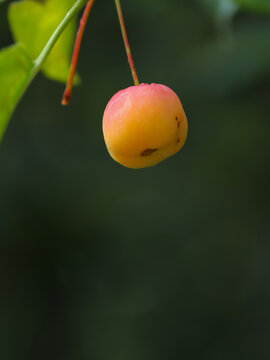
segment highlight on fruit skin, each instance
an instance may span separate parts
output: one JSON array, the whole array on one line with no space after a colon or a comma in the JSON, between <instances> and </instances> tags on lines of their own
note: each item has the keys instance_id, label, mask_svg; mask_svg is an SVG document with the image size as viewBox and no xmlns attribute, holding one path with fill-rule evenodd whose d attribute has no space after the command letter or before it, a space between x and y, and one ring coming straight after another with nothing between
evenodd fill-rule
<instances>
[{"instance_id":1,"label":"highlight on fruit skin","mask_svg":"<svg viewBox=\"0 0 270 360\"><path fill-rule=\"evenodd\" d=\"M181 103L175 92L165 85L155 84L142 84L138 86L132 86L118 92L113 96L107 105L103 117L103 132L106 145L111 157L120 164L126 167L135 169L153 166L178 152L183 146L186 140L188 127L187 123L187 119Z\"/></svg>"}]
</instances>

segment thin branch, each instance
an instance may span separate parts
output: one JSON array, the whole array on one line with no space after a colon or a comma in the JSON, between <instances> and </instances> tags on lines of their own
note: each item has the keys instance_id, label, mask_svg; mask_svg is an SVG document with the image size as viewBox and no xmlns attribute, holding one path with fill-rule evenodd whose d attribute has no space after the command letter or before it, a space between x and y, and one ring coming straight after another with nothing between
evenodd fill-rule
<instances>
[{"instance_id":1,"label":"thin branch","mask_svg":"<svg viewBox=\"0 0 270 360\"><path fill-rule=\"evenodd\" d=\"M86 25L89 15L95 0L90 0L87 4L84 11L83 15L80 21L80 25L78 30L74 48L71 64L70 68L69 77L67 83L62 100L62 105L67 105L69 102L71 98L72 94L72 90L74 78L78 60L81 44Z\"/></svg>"}]
</instances>

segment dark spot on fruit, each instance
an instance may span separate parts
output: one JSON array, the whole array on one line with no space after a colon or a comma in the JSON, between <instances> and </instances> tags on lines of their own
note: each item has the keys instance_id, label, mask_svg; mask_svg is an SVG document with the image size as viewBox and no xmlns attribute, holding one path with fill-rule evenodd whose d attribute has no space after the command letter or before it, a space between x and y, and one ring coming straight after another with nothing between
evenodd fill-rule
<instances>
[{"instance_id":1,"label":"dark spot on fruit","mask_svg":"<svg viewBox=\"0 0 270 360\"><path fill-rule=\"evenodd\" d=\"M142 152L140 155L141 156L150 156L159 149L147 149L143 151Z\"/></svg>"},{"instance_id":2,"label":"dark spot on fruit","mask_svg":"<svg viewBox=\"0 0 270 360\"><path fill-rule=\"evenodd\" d=\"M180 122L177 116L175 119L177 123L178 129L180 125Z\"/></svg>"},{"instance_id":3,"label":"dark spot on fruit","mask_svg":"<svg viewBox=\"0 0 270 360\"><path fill-rule=\"evenodd\" d=\"M177 143L181 142L180 141L180 139L177 139Z\"/></svg>"}]
</instances>

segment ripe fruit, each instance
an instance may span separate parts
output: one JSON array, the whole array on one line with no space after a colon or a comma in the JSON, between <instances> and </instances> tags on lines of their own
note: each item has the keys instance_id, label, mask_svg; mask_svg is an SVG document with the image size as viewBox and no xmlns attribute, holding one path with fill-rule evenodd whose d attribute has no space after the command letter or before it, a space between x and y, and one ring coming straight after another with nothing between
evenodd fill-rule
<instances>
[{"instance_id":1,"label":"ripe fruit","mask_svg":"<svg viewBox=\"0 0 270 360\"><path fill-rule=\"evenodd\" d=\"M132 86L120 91L114 95L107 105L103 118L103 132L106 145L109 152L113 159L124 166L130 168L142 168L155 165L168 157L173 155L181 149L185 142L188 128L186 116L181 103L178 97L171 89L166 86L158 84L140 84L136 71L129 43L120 0L115 0L116 7L129 65L135 86ZM73 54L69 78L62 102L63 106L67 104L71 97L73 80L75 72L82 37L87 19L93 4L95 0L88 0L80 25L77 36Z\"/></svg>"},{"instance_id":2,"label":"ripe fruit","mask_svg":"<svg viewBox=\"0 0 270 360\"><path fill-rule=\"evenodd\" d=\"M138 86L132 86L120 91L113 96L106 107L103 118L103 130L105 142L109 152L113 159L124 166L130 168L142 168L155 165L168 157L173 155L181 149L185 142L187 135L187 119L180 101L178 97L171 89L166 86L157 84L142 84Z\"/></svg>"}]
</instances>

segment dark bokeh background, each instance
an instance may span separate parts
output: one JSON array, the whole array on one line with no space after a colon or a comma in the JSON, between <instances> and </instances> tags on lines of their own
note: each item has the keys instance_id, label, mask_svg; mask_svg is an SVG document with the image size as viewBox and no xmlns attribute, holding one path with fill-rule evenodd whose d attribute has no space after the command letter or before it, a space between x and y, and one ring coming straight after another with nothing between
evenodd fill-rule
<instances>
[{"instance_id":1,"label":"dark bokeh background","mask_svg":"<svg viewBox=\"0 0 270 360\"><path fill-rule=\"evenodd\" d=\"M122 1L140 81L163 83L173 88L180 96L189 120L189 135L186 145L180 153L155 167L137 171L127 169L114 162L108 155L103 141L101 124L103 111L109 98L117 91L130 85L131 81L113 0L96 1L84 40L79 67L83 85L75 90L71 105L65 109L59 105L64 86L47 80L41 75L36 79L13 116L0 149L0 360L7 360L89 360L167 360L184 359L217 360L251 359L262 360L270 358L270 169L269 165L270 145L269 91L270 85L270 16L240 11L230 25L221 13L217 19L197 0L150 0ZM7 3L0 5L0 46L6 46L12 42L6 19Z\"/></svg>"}]
</instances>

